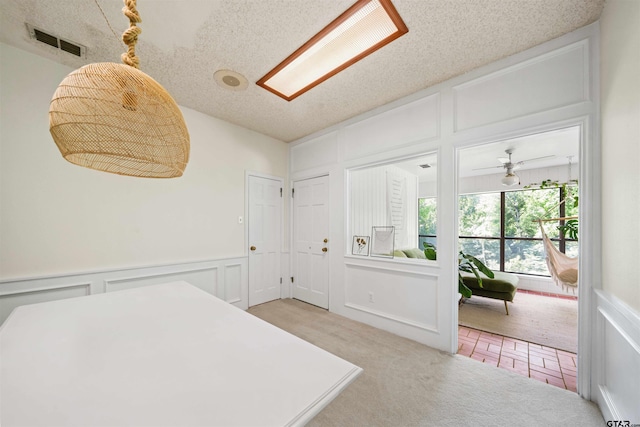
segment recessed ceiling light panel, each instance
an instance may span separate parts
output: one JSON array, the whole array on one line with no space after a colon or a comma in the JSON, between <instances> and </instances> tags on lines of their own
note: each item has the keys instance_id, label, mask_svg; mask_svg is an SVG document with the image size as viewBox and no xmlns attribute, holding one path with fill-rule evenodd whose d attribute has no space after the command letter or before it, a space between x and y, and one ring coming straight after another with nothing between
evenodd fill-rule
<instances>
[{"instance_id":1,"label":"recessed ceiling light panel","mask_svg":"<svg viewBox=\"0 0 640 427\"><path fill-rule=\"evenodd\" d=\"M293 99L375 51L409 31L390 0L359 0L350 8L257 82L258 85L289 101Z\"/></svg>"}]
</instances>

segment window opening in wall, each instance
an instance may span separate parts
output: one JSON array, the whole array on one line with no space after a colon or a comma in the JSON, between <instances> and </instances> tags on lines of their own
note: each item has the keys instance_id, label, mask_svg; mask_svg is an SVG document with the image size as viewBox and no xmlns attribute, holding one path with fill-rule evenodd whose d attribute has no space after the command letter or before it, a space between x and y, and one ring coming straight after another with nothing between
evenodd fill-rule
<instances>
[{"instance_id":1,"label":"window opening in wall","mask_svg":"<svg viewBox=\"0 0 640 427\"><path fill-rule=\"evenodd\" d=\"M383 256L389 258L423 258L422 243L425 239L419 236L427 232L430 236L428 241L435 241L435 223L437 180L437 154L433 153L377 165L353 169L349 171L348 191L349 196L348 227L347 241L350 243L346 253L354 255ZM367 252L353 243L369 239L372 244L374 240L373 232L385 227L393 227L393 248L389 253ZM426 217L424 224L421 215Z\"/></svg>"}]
</instances>

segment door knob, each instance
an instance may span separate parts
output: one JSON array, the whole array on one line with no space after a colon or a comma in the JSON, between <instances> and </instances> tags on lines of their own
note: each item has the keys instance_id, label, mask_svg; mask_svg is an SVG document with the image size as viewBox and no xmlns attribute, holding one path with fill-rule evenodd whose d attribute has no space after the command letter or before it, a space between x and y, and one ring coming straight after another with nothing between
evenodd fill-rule
<instances>
[{"instance_id":1,"label":"door knob","mask_svg":"<svg viewBox=\"0 0 640 427\"><path fill-rule=\"evenodd\" d=\"M251 251L255 251L256 249L256 247L255 246L251 246L250 249Z\"/></svg>"},{"instance_id":2,"label":"door knob","mask_svg":"<svg viewBox=\"0 0 640 427\"><path fill-rule=\"evenodd\" d=\"M323 241L324 243L328 243L328 239L326 237Z\"/></svg>"},{"instance_id":3,"label":"door knob","mask_svg":"<svg viewBox=\"0 0 640 427\"><path fill-rule=\"evenodd\" d=\"M326 252L329 250L325 247L323 247L322 250L322 252Z\"/></svg>"}]
</instances>

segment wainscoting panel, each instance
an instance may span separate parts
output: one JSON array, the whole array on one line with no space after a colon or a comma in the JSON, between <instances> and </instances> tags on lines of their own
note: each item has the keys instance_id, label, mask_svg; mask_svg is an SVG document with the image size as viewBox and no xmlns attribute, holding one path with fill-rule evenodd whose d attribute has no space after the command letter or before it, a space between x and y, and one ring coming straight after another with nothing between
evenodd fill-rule
<instances>
[{"instance_id":1,"label":"wainscoting panel","mask_svg":"<svg viewBox=\"0 0 640 427\"><path fill-rule=\"evenodd\" d=\"M367 323L400 335L408 337L424 343L429 340L425 336L431 334L438 334L438 276L422 271L415 264L390 262L383 265L376 265L369 260L364 261L367 265L347 258L345 277L345 307L364 313L368 319Z\"/></svg>"},{"instance_id":2,"label":"wainscoting panel","mask_svg":"<svg viewBox=\"0 0 640 427\"><path fill-rule=\"evenodd\" d=\"M601 373L596 380L595 394L605 421L614 420L629 421L631 425L640 423L640 315L605 291L597 290L595 294L597 307L596 330L596 337L594 341L603 344L597 346L595 361L601 365L601 369L594 371Z\"/></svg>"},{"instance_id":3,"label":"wainscoting panel","mask_svg":"<svg viewBox=\"0 0 640 427\"><path fill-rule=\"evenodd\" d=\"M206 267L191 270L146 274L121 278L104 280L104 286L105 292L117 291L164 283L172 281L183 280L213 295L218 295L217 287L218 277L218 267Z\"/></svg>"},{"instance_id":4,"label":"wainscoting panel","mask_svg":"<svg viewBox=\"0 0 640 427\"><path fill-rule=\"evenodd\" d=\"M506 120L579 103L589 100L589 53L588 39L579 42L505 69L454 87L454 128L456 132Z\"/></svg>"},{"instance_id":5,"label":"wainscoting panel","mask_svg":"<svg viewBox=\"0 0 640 427\"><path fill-rule=\"evenodd\" d=\"M224 276L222 281L225 285L225 291L224 298L227 302L235 305L243 302L242 294L243 295L242 277L243 271L242 264L238 263L239 264L227 264L224 268ZM245 309L248 307L240 307ZM244 303L247 303L246 298Z\"/></svg>"},{"instance_id":6,"label":"wainscoting panel","mask_svg":"<svg viewBox=\"0 0 640 427\"><path fill-rule=\"evenodd\" d=\"M0 325L7 318L14 308L23 305L32 304L63 299L89 295L91 287L91 282L70 282L69 284L61 285L55 285L47 287L34 287L28 290L20 290L8 291L0 293Z\"/></svg>"},{"instance_id":7,"label":"wainscoting panel","mask_svg":"<svg viewBox=\"0 0 640 427\"><path fill-rule=\"evenodd\" d=\"M415 143L438 138L440 133L440 94L437 93L394 109L345 127L340 133L340 141L345 143L345 159L350 160L392 149L406 146Z\"/></svg>"},{"instance_id":8,"label":"wainscoting panel","mask_svg":"<svg viewBox=\"0 0 640 427\"><path fill-rule=\"evenodd\" d=\"M117 269L102 271L75 273L44 277L11 279L0 281L0 325L6 319L14 308L23 305L129 289L181 280L185 281L242 309L246 309L248 305L248 265L246 257L219 259L195 262L136 268Z\"/></svg>"}]
</instances>

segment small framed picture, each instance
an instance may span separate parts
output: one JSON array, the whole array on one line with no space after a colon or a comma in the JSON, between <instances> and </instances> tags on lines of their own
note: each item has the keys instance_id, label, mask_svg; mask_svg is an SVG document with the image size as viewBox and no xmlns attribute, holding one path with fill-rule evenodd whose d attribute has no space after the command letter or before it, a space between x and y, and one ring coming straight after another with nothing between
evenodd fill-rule
<instances>
[{"instance_id":1,"label":"small framed picture","mask_svg":"<svg viewBox=\"0 0 640 427\"><path fill-rule=\"evenodd\" d=\"M394 226L372 226L371 256L393 258L394 254L394 250L395 230Z\"/></svg>"},{"instance_id":2,"label":"small framed picture","mask_svg":"<svg viewBox=\"0 0 640 427\"><path fill-rule=\"evenodd\" d=\"M358 236L354 235L353 237L352 250L352 254L354 255L369 256L369 246L370 236Z\"/></svg>"}]
</instances>

